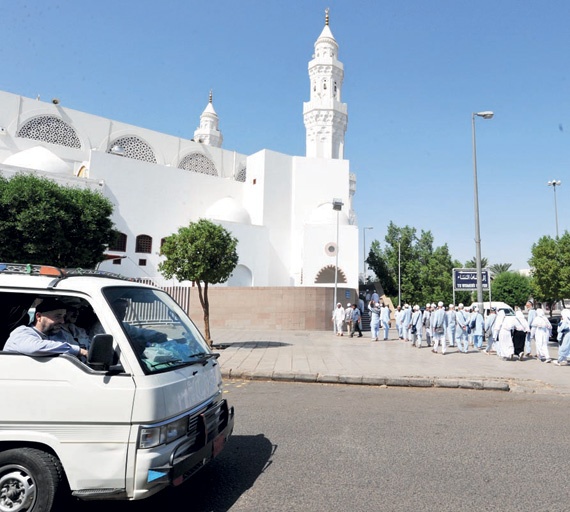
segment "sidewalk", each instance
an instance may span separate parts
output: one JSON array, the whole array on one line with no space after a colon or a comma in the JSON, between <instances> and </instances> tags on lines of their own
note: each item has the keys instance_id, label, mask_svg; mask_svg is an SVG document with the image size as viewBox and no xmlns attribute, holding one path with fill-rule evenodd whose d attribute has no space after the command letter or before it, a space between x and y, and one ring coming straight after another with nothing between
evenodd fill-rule
<instances>
[{"instance_id":1,"label":"sidewalk","mask_svg":"<svg viewBox=\"0 0 570 512\"><path fill-rule=\"evenodd\" d=\"M425 344L420 350L409 343L397 340L395 330L391 328L389 341L370 342L370 332L365 332L363 338L337 337L332 332L318 331L255 331L220 329L212 329L212 337L215 346L222 346L219 360L224 378L248 379L397 386L462 388L570 395L570 366L564 367L538 362L535 358L522 361L503 361L495 355L490 356L471 348L468 354L459 353L456 347L448 348L445 356L434 354ZM550 356L555 359L557 355L557 343L549 343Z\"/></svg>"}]
</instances>

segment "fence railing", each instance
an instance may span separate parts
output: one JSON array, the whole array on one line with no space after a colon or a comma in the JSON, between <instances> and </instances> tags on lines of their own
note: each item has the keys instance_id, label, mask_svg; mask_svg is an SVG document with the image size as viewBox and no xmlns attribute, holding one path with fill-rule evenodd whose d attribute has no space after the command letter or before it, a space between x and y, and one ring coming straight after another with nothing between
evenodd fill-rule
<instances>
[{"instance_id":1,"label":"fence railing","mask_svg":"<svg viewBox=\"0 0 570 512\"><path fill-rule=\"evenodd\" d=\"M157 287L167 292L180 306L187 314L190 310L190 293L191 285L172 284L172 282L157 278L141 278L139 281L143 283Z\"/></svg>"}]
</instances>

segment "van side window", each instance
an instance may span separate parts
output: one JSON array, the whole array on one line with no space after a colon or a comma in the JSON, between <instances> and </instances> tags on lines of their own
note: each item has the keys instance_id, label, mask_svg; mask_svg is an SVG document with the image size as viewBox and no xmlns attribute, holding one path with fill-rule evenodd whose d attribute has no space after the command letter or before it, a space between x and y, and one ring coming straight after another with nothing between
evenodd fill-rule
<instances>
[{"instance_id":1,"label":"van side window","mask_svg":"<svg viewBox=\"0 0 570 512\"><path fill-rule=\"evenodd\" d=\"M21 325L28 325L30 321L28 314L30 308L35 299L35 296L23 293L0 293L0 350L2 350L10 334L13 330Z\"/></svg>"}]
</instances>

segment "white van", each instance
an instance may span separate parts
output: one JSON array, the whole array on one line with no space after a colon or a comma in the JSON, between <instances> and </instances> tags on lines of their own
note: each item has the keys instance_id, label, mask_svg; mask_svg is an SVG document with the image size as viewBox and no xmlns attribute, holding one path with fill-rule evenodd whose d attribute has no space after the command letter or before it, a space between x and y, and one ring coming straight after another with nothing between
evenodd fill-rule
<instances>
[{"instance_id":1,"label":"white van","mask_svg":"<svg viewBox=\"0 0 570 512\"><path fill-rule=\"evenodd\" d=\"M514 310L507 304L503 302L497 301L490 302L483 302L483 311L482 313L485 318L489 315L490 309L492 307L496 308L497 313L502 310L505 311L506 316L514 316L515 314ZM477 302L471 305L471 308L478 306Z\"/></svg>"},{"instance_id":2,"label":"white van","mask_svg":"<svg viewBox=\"0 0 570 512\"><path fill-rule=\"evenodd\" d=\"M148 497L171 485L179 485L219 453L233 430L234 412L222 395L222 381L216 353L211 351L199 331L175 301L160 289L96 271L63 271L53 267L0 263L0 350L15 327L29 323L29 314L42 299L55 298L80 309L76 324L95 335L89 339L89 354L85 362L72 355L31 356L0 351L0 394L2 401L0 420L0 510L15 512L50 511L58 488L64 488L81 500L136 500Z\"/></svg>"}]
</instances>

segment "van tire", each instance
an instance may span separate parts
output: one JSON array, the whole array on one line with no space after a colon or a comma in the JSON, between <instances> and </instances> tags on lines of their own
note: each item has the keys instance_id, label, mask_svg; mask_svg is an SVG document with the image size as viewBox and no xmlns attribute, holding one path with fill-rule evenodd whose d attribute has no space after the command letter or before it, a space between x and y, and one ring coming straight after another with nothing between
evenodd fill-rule
<instances>
[{"instance_id":1,"label":"van tire","mask_svg":"<svg viewBox=\"0 0 570 512\"><path fill-rule=\"evenodd\" d=\"M58 459L51 454L37 449L27 448L11 449L0 453L0 512L50 512L62 478L62 468Z\"/></svg>"}]
</instances>

